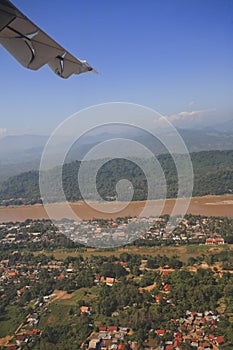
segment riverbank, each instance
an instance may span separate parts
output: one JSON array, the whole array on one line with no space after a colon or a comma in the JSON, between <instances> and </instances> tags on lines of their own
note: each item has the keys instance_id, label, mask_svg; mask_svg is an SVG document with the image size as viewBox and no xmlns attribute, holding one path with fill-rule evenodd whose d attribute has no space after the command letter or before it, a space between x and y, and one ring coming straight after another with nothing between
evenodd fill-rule
<instances>
[{"instance_id":1,"label":"riverbank","mask_svg":"<svg viewBox=\"0 0 233 350\"><path fill-rule=\"evenodd\" d=\"M77 218L76 215L82 219L103 218L112 218L128 216L139 216L145 206L146 201L130 202L128 206L122 210L119 209L123 206L121 202L114 202L104 203L100 205L101 212L92 208L86 203L82 201L73 203L69 203L74 213L73 215L65 211L62 203L55 203L49 205L53 218L58 220L64 218ZM213 196L195 197L192 198L187 212L195 215L218 216L222 216L233 217L233 195L222 195L218 196L214 195ZM24 221L29 218L32 219L48 219L48 215L43 205L39 204L24 206L16 206L0 207L0 222L15 221ZM155 215L156 209L163 203L160 201L149 201L147 204L147 209L146 214L151 216ZM171 214L176 201L175 199L166 199L162 214ZM108 213L110 208L113 209L114 213ZM94 204L92 201L90 204Z\"/></svg>"}]
</instances>

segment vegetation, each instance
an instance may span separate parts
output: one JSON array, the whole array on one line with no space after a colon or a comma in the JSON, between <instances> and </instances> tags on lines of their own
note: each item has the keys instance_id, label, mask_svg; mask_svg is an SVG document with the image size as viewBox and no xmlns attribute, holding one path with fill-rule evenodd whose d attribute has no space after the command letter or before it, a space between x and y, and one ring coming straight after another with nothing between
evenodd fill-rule
<instances>
[{"instance_id":1,"label":"vegetation","mask_svg":"<svg viewBox=\"0 0 233 350\"><path fill-rule=\"evenodd\" d=\"M191 154L194 171L194 185L193 196L201 196L211 194L218 194L232 193L233 189L233 151L205 151ZM116 185L120 179L126 179L130 181L132 186L124 191L122 196L118 199L123 200L127 199L132 188L134 189L133 200L142 200L146 199L148 194L147 181L144 173L136 163L123 159L114 159L106 162L99 170L97 177L97 189L101 197L107 200L115 200L117 196L116 189ZM39 178L37 171L30 171L11 178L1 184L0 189L0 202L2 205L15 204L32 204L41 202L38 180ZM76 161L63 166L63 187L67 200L72 201L76 201L82 199L78 183L78 174L80 166L80 162ZM158 156L158 160L162 168L165 175L167 186L167 197L175 197L177 194L177 173L175 165L171 155L164 154ZM95 199L94 184L88 175L98 166L99 160L85 163L85 177L83 180L82 193L86 194L84 198ZM49 201L60 201L56 189L56 169L50 172L51 185L48 191ZM158 198L162 196L162 183L160 178L156 178L157 186L154 187L150 195L150 199ZM144 168L148 176L149 181L154 178L154 174L150 159L144 159Z\"/></svg>"}]
</instances>

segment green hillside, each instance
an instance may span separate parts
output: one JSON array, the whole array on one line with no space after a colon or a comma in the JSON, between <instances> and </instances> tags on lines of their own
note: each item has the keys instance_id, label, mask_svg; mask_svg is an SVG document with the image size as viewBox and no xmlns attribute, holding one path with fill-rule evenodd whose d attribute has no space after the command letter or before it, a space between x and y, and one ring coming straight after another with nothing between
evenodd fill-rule
<instances>
[{"instance_id":1,"label":"green hillside","mask_svg":"<svg viewBox=\"0 0 233 350\"><path fill-rule=\"evenodd\" d=\"M201 196L211 194L218 194L232 193L233 189L233 151L205 151L191 154L194 171L194 185L193 196ZM134 190L133 200L142 200L147 198L147 194L148 186L145 174L135 162L122 159L115 159L107 161L99 170L97 176L97 188L101 197L108 200L113 200L117 198L116 185L119 180L126 179L130 181ZM39 176L37 171L30 171L10 178L0 186L0 200L1 204L26 204L37 203L41 201L39 190ZM64 165L63 170L63 188L67 198L70 201L76 201L82 199L78 183L78 175L80 164L79 160ZM171 198L177 196L177 173L175 165L170 154L158 155L158 160L165 175L167 186L167 193L166 197ZM85 162L85 176L83 184L83 192L88 199L96 199L94 192L94 185L89 176L98 165L100 160ZM56 169L53 169L50 174L54 180L50 187L51 194L50 201L59 201L55 185L56 173ZM153 178L154 174L150 159L143 159L143 168L149 176L147 175L149 181ZM156 185L152 192L150 199L158 198L162 195L161 186L161 177L156 178ZM129 187L128 186L119 200L126 200L129 191Z\"/></svg>"}]
</instances>

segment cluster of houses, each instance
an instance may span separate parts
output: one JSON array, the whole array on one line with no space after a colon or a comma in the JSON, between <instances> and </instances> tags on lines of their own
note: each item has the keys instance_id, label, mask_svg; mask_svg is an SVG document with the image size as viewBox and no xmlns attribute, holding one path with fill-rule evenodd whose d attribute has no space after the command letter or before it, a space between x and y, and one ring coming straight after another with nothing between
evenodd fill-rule
<instances>
[{"instance_id":1,"label":"cluster of houses","mask_svg":"<svg viewBox=\"0 0 233 350\"><path fill-rule=\"evenodd\" d=\"M217 324L221 316L211 311L206 311L202 313L187 311L185 316L182 318L170 321L175 325L177 330L172 332L171 330L161 329L151 330L150 335L154 332L157 338L151 337L145 341L144 348L152 350L177 350L182 349L185 345L189 345L192 349L203 350L220 349L225 340L223 335L216 336L211 333L217 328ZM125 335L134 333L130 329L122 327L112 326L100 326L98 332L93 332L88 339L88 345L83 345L83 349L87 349L91 350L98 349L106 350L129 349L138 349L138 343L135 341L125 341ZM170 339L171 340L164 340L168 334ZM159 341L159 346L157 345Z\"/></svg>"},{"instance_id":2,"label":"cluster of houses","mask_svg":"<svg viewBox=\"0 0 233 350\"><path fill-rule=\"evenodd\" d=\"M174 331L163 329L149 330L150 337L144 342L144 348L150 350L182 350L186 344L193 349L202 350L220 349L222 345L225 341L224 336L220 335L216 336L211 333L215 330L220 319L220 315L210 311L206 311L202 313L189 311L187 311L183 318L170 320L175 325L176 331ZM99 329L91 334L82 348L90 350L98 349L105 350L115 350L138 349L138 343L135 341L126 341L126 335L132 335L133 331L125 327L111 326L100 326ZM154 333L155 337L151 335ZM171 340L164 340L168 338Z\"/></svg>"},{"instance_id":3,"label":"cluster of houses","mask_svg":"<svg viewBox=\"0 0 233 350\"><path fill-rule=\"evenodd\" d=\"M197 243L205 243L209 245L215 245L224 244L224 240L221 236L215 232L211 232L208 228L211 218L207 218L197 219L195 223L190 223L187 219L183 218L180 223L180 218L175 219L174 224L175 230L173 231L166 227L167 219L163 217L156 218L150 217L148 218L121 218L106 220L99 220L95 219L91 220L76 221L72 220L64 220L56 222L56 229L71 240L85 245L96 246L111 246L129 243L137 239L146 240L153 240L165 243L167 241L171 244L185 244L194 242ZM25 246L28 242L37 244L43 241L50 241L54 239L48 236L46 233L36 232L33 228L35 222L32 220L28 223L4 223L0 224L0 246Z\"/></svg>"},{"instance_id":4,"label":"cluster of houses","mask_svg":"<svg viewBox=\"0 0 233 350\"><path fill-rule=\"evenodd\" d=\"M173 332L173 339L168 341L162 341L163 337L168 333L171 334L171 331L163 330L155 330L156 333L161 339L159 350L165 350L182 349L184 344L188 344L194 349L201 350L220 349L222 344L225 342L224 336L221 335L217 336L211 333L217 328L217 324L220 319L220 315L215 313L211 311L206 311L202 313L187 311L183 318L172 320L178 331Z\"/></svg>"},{"instance_id":5,"label":"cluster of houses","mask_svg":"<svg viewBox=\"0 0 233 350\"><path fill-rule=\"evenodd\" d=\"M100 326L98 332L93 332L88 339L88 345L84 345L83 348L86 349L92 350L96 349L107 350L126 350L126 346L127 344L127 349L138 349L138 345L137 342L133 341L126 341L125 338L127 334L132 334L132 330L128 329L129 328L114 326Z\"/></svg>"},{"instance_id":6,"label":"cluster of houses","mask_svg":"<svg viewBox=\"0 0 233 350\"><path fill-rule=\"evenodd\" d=\"M17 263L14 265L10 264L10 260L8 259L4 259L0 261L0 284L2 288L1 289L1 296L2 300L6 295L4 293L4 287L5 287L11 284L16 285L14 284L20 283L20 279L24 278L28 278L31 281L36 279L36 275L39 273L38 269L23 263ZM17 290L17 296L19 297L24 293L26 289L30 289L29 285L21 288Z\"/></svg>"},{"instance_id":7,"label":"cluster of houses","mask_svg":"<svg viewBox=\"0 0 233 350\"><path fill-rule=\"evenodd\" d=\"M51 260L46 264L37 263L36 266L30 265L25 262L17 262L12 265L9 259L0 260L0 286L4 287L11 284L15 285L23 280L27 280L29 284L17 290L17 297L21 297L26 290L30 288L30 282L39 282L39 275L41 271L46 270L51 276L54 280L58 280L68 278L69 274L74 271L71 269L67 269L63 261L55 261ZM1 297L3 298L4 296L2 293Z\"/></svg>"},{"instance_id":8,"label":"cluster of houses","mask_svg":"<svg viewBox=\"0 0 233 350\"><path fill-rule=\"evenodd\" d=\"M182 241L187 242L199 238L207 244L223 244L224 240L218 234L210 232L202 227L207 227L209 222L207 218L197 220L196 224L191 224L185 219L179 224L175 233L167 233L165 227L166 222L164 218L154 218L140 219L126 218L119 220L105 220L104 224L97 220L87 221L80 223L69 222L69 229L62 223L58 224L58 230L69 230L63 233L74 241L77 228L82 231L85 237L91 235L96 238L104 233L112 234L114 229L116 233L126 234L131 235L130 226L132 230L138 229L137 234L142 239L152 239L157 238L164 241L172 238L175 242ZM62 281L73 277L78 271L72 262L66 264L63 260L48 259L44 262L37 263L33 265L15 259L13 264L9 259L1 259L0 264L0 299L7 298L7 287L20 285L15 294L15 298L10 302L18 302L40 279L40 273L45 270L49 277L55 281ZM211 311L200 313L187 311L183 319L172 320L177 329L172 340L163 340L170 331L165 329L152 330L160 341L159 350L182 349L182 344L187 343L194 349L219 349L224 342L224 336L214 336L220 316ZM104 326L99 328L99 332L93 332L88 340L88 345L84 345L84 349L100 349L104 350L115 349L125 350L138 348L137 342L130 342L126 340L132 331L128 328L115 326ZM21 245L30 241L36 243L48 238L47 234L35 231L33 220L24 224L20 223L6 223L0 225L0 245ZM37 301L33 313L29 315L23 325L15 332L15 344L8 344L7 348L15 350L21 348L23 344L29 344L42 334L38 326L40 315L46 308L51 296L45 295L42 302ZM100 285L105 284L111 287L118 282L114 277L102 277L93 270L93 285ZM161 295L169 295L170 287L167 283L162 283L163 294L154 296L157 303L161 302ZM91 314L93 309L89 306L84 305L80 307L80 314ZM149 349L158 349L149 338L145 346ZM161 275L166 276L175 269L160 269ZM129 272L126 262L120 261L113 262L118 263ZM142 259L140 269L143 273L147 261ZM80 262L80 267L87 262ZM26 281L23 287L21 281Z\"/></svg>"},{"instance_id":9,"label":"cluster of houses","mask_svg":"<svg viewBox=\"0 0 233 350\"><path fill-rule=\"evenodd\" d=\"M8 249L23 248L28 248L29 243L35 246L43 242L54 242L57 236L52 237L48 235L51 233L50 229L53 229L52 224L49 228L47 224L47 230L38 230L37 225L43 227L45 222L38 220L28 220L23 223L16 222L18 223L7 222L9 223L0 223L0 249L4 249L7 247ZM48 220L46 223L48 224Z\"/></svg>"},{"instance_id":10,"label":"cluster of houses","mask_svg":"<svg viewBox=\"0 0 233 350\"><path fill-rule=\"evenodd\" d=\"M168 230L165 224L165 218L158 218L154 220L154 223L141 238L142 239L156 240L162 242L169 241L169 244L176 244L174 245L193 243L218 245L226 243L219 233L213 232L209 229L209 225L211 222L212 218L198 218L195 223L190 223L185 217L179 222L180 219L178 218L174 221L175 230L171 231Z\"/></svg>"},{"instance_id":11,"label":"cluster of houses","mask_svg":"<svg viewBox=\"0 0 233 350\"><path fill-rule=\"evenodd\" d=\"M41 335L41 330L35 327L38 325L39 319L39 315L40 314L36 313L34 314L29 314L25 323L19 326L19 327L16 331L14 337L11 337L7 343L2 347L0 347L0 349L15 350L21 350L22 348L31 344Z\"/></svg>"},{"instance_id":12,"label":"cluster of houses","mask_svg":"<svg viewBox=\"0 0 233 350\"><path fill-rule=\"evenodd\" d=\"M99 220L95 219L91 220L75 221L70 221L66 220L61 222L57 222L56 226L59 230L62 233L72 240L72 241L81 243L81 244L100 247L107 247L117 245L124 245L129 243L143 236L147 230L154 222L154 218L119 218L115 220L112 219L108 220Z\"/></svg>"},{"instance_id":13,"label":"cluster of houses","mask_svg":"<svg viewBox=\"0 0 233 350\"><path fill-rule=\"evenodd\" d=\"M185 244L194 242L204 244L202 243L218 245L224 244L224 240L221 235L208 229L210 223L212 219L208 218L197 219L195 223L191 223L184 217L180 222L180 218L176 218L173 223L175 230L167 226L167 218L163 217L157 218L153 217L147 218L125 218L114 220L113 219L100 221L95 219L91 220L85 220L80 222L70 221L61 222L56 225L60 231L74 241L77 241L86 245L103 246L113 245L115 242L125 244L137 239L146 240L156 240L164 243L168 240L170 244Z\"/></svg>"}]
</instances>

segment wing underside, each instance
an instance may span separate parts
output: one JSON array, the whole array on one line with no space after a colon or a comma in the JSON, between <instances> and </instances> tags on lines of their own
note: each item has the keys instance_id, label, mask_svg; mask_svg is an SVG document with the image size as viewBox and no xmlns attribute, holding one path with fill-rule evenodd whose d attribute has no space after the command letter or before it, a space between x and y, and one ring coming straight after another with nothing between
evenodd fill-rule
<instances>
[{"instance_id":1,"label":"wing underside","mask_svg":"<svg viewBox=\"0 0 233 350\"><path fill-rule=\"evenodd\" d=\"M92 71L94 70L89 64L73 56L57 43L37 26L32 22L22 13L8 0L0 0L0 44L7 50L25 67L33 70L37 70L46 64L58 75L63 78L67 78L74 74L79 74Z\"/></svg>"}]
</instances>

